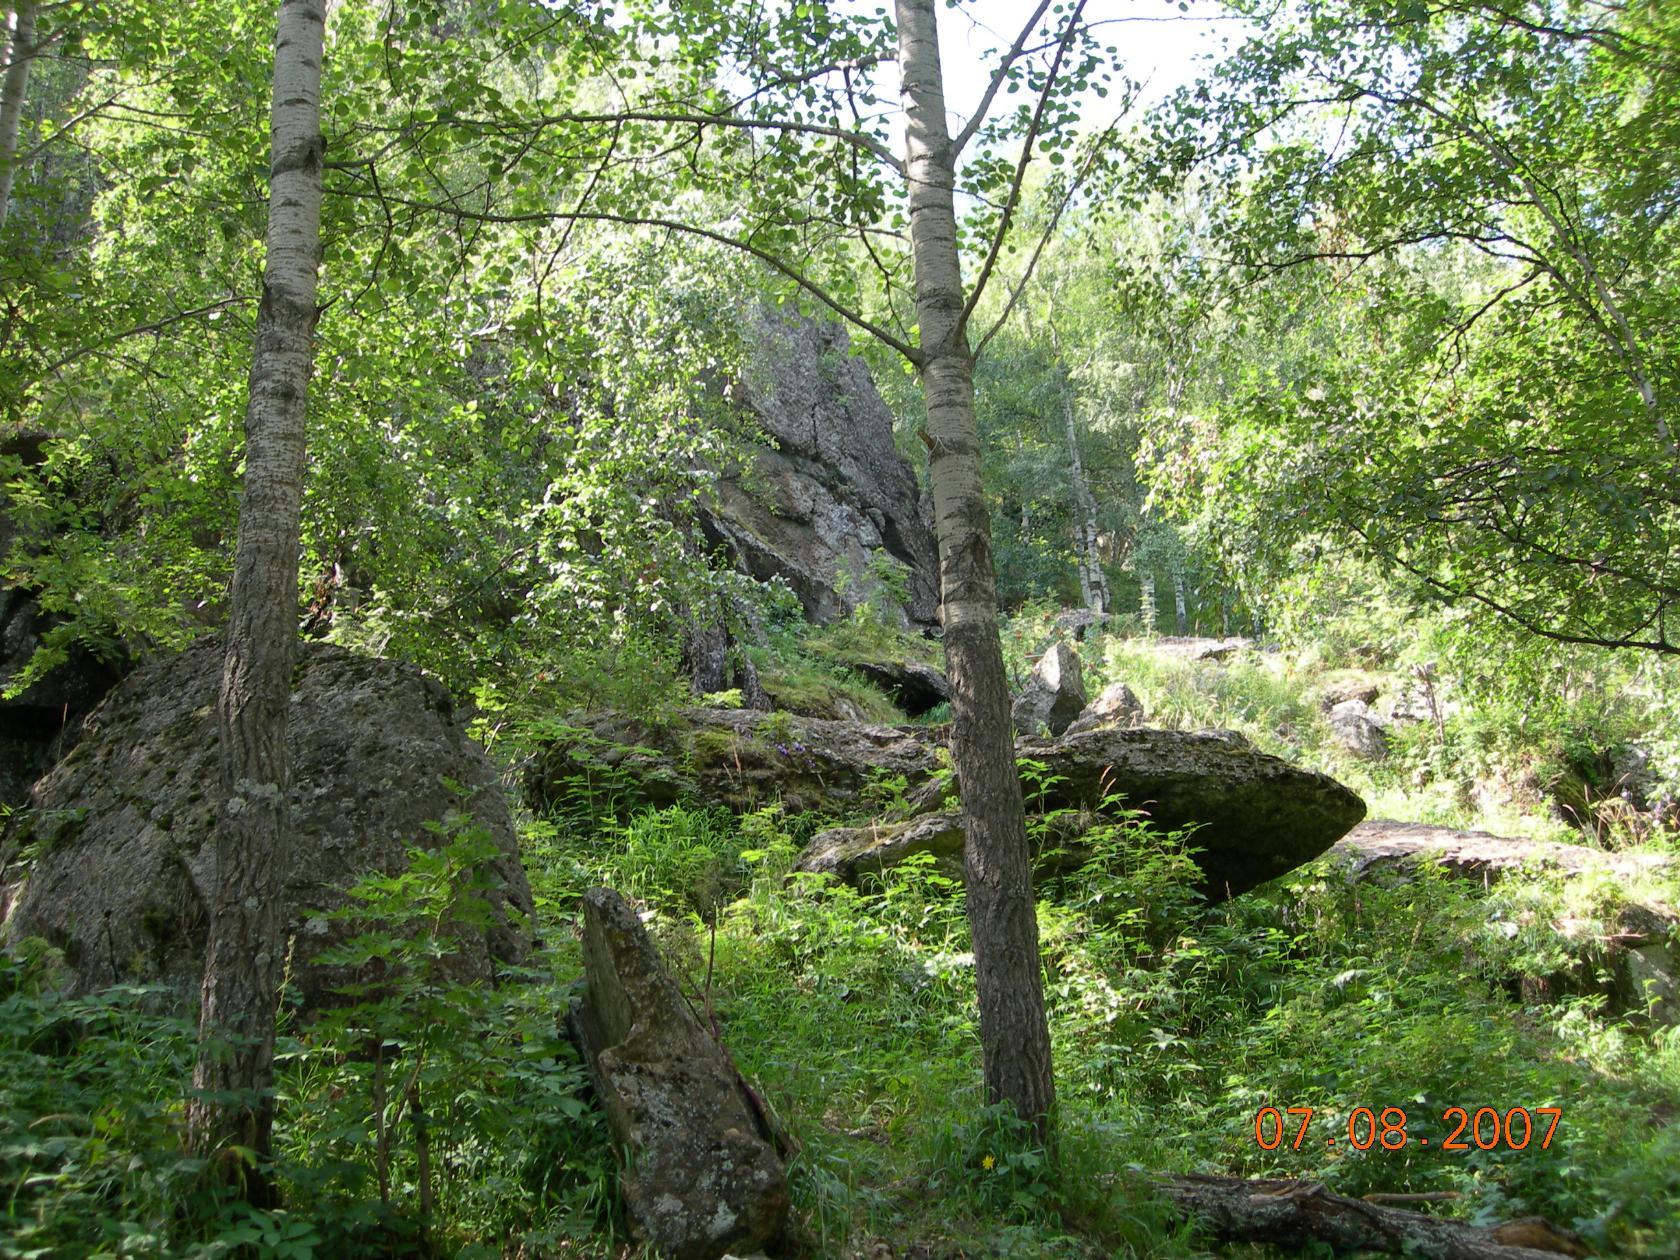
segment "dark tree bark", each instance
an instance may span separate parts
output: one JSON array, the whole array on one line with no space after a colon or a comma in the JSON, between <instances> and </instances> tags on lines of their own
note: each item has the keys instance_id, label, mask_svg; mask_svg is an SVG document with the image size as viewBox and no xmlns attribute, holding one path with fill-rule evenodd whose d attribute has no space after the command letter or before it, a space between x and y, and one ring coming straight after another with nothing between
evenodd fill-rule
<instances>
[{"instance_id":1,"label":"dark tree bark","mask_svg":"<svg viewBox=\"0 0 1680 1260\"><path fill-rule=\"evenodd\" d=\"M934 0L896 0L907 135L907 168L920 345L953 721L951 750L964 810L967 904L975 957L985 1084L990 1098L1008 1104L1046 1140L1051 1132L1055 1095L1022 796L1015 761L1010 699L998 631L995 577L988 512L983 493L973 386L974 361L964 317L965 293L957 246L953 193L955 152L947 125Z\"/></svg>"},{"instance_id":2,"label":"dark tree bark","mask_svg":"<svg viewBox=\"0 0 1680 1260\"><path fill-rule=\"evenodd\" d=\"M246 462L219 709L221 789L225 797L208 896L210 919L193 1096L188 1112L190 1146L219 1164L254 1202L273 1202L274 1192L262 1169L271 1149L275 1020L285 947L279 897L287 871L288 792L287 711L298 630L298 566L307 394L312 368L320 237L323 151L319 99L324 43L324 0L280 0L273 82L271 190L263 297L257 321L246 421ZM256 1153L256 1167L242 1169L230 1149L238 1145Z\"/></svg>"}]
</instances>

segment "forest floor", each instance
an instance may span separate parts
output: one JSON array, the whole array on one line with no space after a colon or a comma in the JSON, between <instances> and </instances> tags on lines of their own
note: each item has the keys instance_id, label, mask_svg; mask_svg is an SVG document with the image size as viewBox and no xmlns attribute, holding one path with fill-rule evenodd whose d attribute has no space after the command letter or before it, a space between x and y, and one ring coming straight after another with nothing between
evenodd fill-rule
<instances>
[{"instance_id":1,"label":"forest floor","mask_svg":"<svg viewBox=\"0 0 1680 1260\"><path fill-rule=\"evenodd\" d=\"M203 1168L180 1155L178 1119L194 1029L133 987L67 1003L39 983L29 957L0 956L0 1161L11 1187L0 1256L630 1256L612 1151L559 1018L582 982L576 911L586 889L607 884L634 900L697 1007L714 1013L724 1041L787 1137L794 1206L786 1257L958 1258L1267 1255L1202 1239L1148 1190L1150 1173L1302 1178L1346 1195L1431 1195L1428 1210L1482 1224L1539 1214L1579 1235L1600 1256L1671 1257L1680 1234L1680 1029L1617 953L1640 907L1680 906L1680 843L1614 804L1610 748L1521 731L1437 685L1416 709L1417 669L1329 669L1269 651L1209 662L1135 638L1082 643L1088 689L1122 678L1141 696L1151 725L1236 728L1262 748L1341 777L1369 800L1374 819L1560 843L1591 860L1467 880L1432 862L1354 878L1334 852L1222 906L1203 903L1186 845L1134 822L1107 831L1081 869L1040 883L1039 925L1060 1100L1058 1148L1045 1151L982 1097L971 956L960 883L914 860L862 891L791 869L821 819L770 806L738 816L697 802L613 813L584 800L521 821L543 948L526 975L492 989L449 980L447 936L415 937L410 927L456 907L477 850L466 832L406 875L369 882L358 948L406 967L403 978L355 1007L308 1022L288 1015L280 1046L276 1133L286 1205L257 1213L203 1197ZM823 631L763 658L767 679L821 701L879 706L834 649L876 630ZM1416 716L1390 723L1388 757L1364 762L1336 745L1321 702L1332 692L1372 689ZM1023 673L1042 642L1041 625L1011 627L1011 668ZM521 746L510 736L500 746L515 782ZM1559 814L1585 805L1587 830Z\"/></svg>"}]
</instances>

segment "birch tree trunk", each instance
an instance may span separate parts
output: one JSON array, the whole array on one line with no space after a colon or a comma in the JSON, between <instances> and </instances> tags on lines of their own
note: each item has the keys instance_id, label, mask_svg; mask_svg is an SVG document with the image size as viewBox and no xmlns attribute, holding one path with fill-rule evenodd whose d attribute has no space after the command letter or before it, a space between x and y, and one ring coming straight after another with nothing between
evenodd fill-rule
<instances>
[{"instance_id":1,"label":"birch tree trunk","mask_svg":"<svg viewBox=\"0 0 1680 1260\"><path fill-rule=\"evenodd\" d=\"M1076 423L1072 382L1063 366L1060 371L1062 409L1074 502L1076 556L1083 606L1091 612L1105 614L1111 610L1112 597L1100 560L1098 508L1084 471Z\"/></svg>"},{"instance_id":2,"label":"birch tree trunk","mask_svg":"<svg viewBox=\"0 0 1680 1260\"><path fill-rule=\"evenodd\" d=\"M964 809L967 904L975 957L985 1085L991 1099L1006 1103L1046 1141L1051 1134L1055 1096L1021 788L1015 763L1008 688L999 637L989 517L983 493L973 387L973 358L963 317L965 296L956 239L954 152L946 117L934 0L896 0L907 141L906 161L931 477L939 548L944 628L953 710L952 757Z\"/></svg>"},{"instance_id":3,"label":"birch tree trunk","mask_svg":"<svg viewBox=\"0 0 1680 1260\"><path fill-rule=\"evenodd\" d=\"M1182 637L1188 634L1188 622L1185 577L1181 570L1176 569L1171 573L1175 607L1175 631L1178 636Z\"/></svg>"},{"instance_id":4,"label":"birch tree trunk","mask_svg":"<svg viewBox=\"0 0 1680 1260\"><path fill-rule=\"evenodd\" d=\"M288 791L287 712L298 625L297 570L305 460L306 401L312 366L320 237L323 148L319 104L326 0L280 0L271 110L270 202L263 295L256 327L246 420L246 462L218 716L223 810L215 843L209 898L210 924L188 1134L193 1151L215 1159L254 1202L273 1202L274 1191L262 1168L271 1149L275 1020L285 947L279 910L288 864ZM242 1169L228 1148L237 1145L257 1152L258 1167Z\"/></svg>"},{"instance_id":5,"label":"birch tree trunk","mask_svg":"<svg viewBox=\"0 0 1680 1260\"><path fill-rule=\"evenodd\" d=\"M1152 571L1144 571L1139 575L1140 591L1140 615L1145 635L1154 635L1157 631L1156 581Z\"/></svg>"},{"instance_id":6,"label":"birch tree trunk","mask_svg":"<svg viewBox=\"0 0 1680 1260\"><path fill-rule=\"evenodd\" d=\"M15 177L17 145L29 78L34 56L37 7L35 0L22 0L12 11L5 56L5 69L0 82L0 229L6 224Z\"/></svg>"}]
</instances>

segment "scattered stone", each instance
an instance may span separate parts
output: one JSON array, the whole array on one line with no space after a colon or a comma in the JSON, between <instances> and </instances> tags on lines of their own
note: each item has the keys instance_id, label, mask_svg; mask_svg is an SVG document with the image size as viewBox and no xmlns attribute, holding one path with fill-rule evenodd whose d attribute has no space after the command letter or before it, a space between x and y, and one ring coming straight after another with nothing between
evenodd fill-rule
<instances>
[{"instance_id":1,"label":"scattered stone","mask_svg":"<svg viewBox=\"0 0 1680 1260\"><path fill-rule=\"evenodd\" d=\"M207 922L201 890L208 886L218 781L215 707L223 657L220 639L209 639L133 673L88 716L80 744L31 790L28 812L15 817L4 841L4 876L0 880L0 939L40 936L63 951L76 990L87 990L129 979L162 982L190 1001L199 988ZM531 945L525 925L533 904L495 768L467 734L445 688L413 668L319 643L301 645L289 717L293 823L291 866L285 892L287 931L296 937L292 984L307 1008L332 1003L333 988L360 976L311 961L322 949L342 942L352 929L316 913L346 904L342 887L369 873L392 874L405 868L412 847L435 849L448 841L425 824L464 812L493 839L498 855L489 864L492 921L486 928L459 926L452 966L460 979L490 982L499 965L523 962Z\"/></svg>"},{"instance_id":2,"label":"scattered stone","mask_svg":"<svg viewBox=\"0 0 1680 1260\"><path fill-rule=\"evenodd\" d=\"M1358 701L1368 707L1375 704L1381 690L1376 683L1360 680L1327 682L1317 693L1317 703L1321 712L1328 714L1339 705L1351 701Z\"/></svg>"},{"instance_id":3,"label":"scattered stone","mask_svg":"<svg viewBox=\"0 0 1680 1260\"><path fill-rule=\"evenodd\" d=\"M1084 709L1064 733L1064 737L1106 727L1133 727L1142 725L1145 715L1143 703L1123 681L1108 684L1098 698Z\"/></svg>"},{"instance_id":4,"label":"scattered stone","mask_svg":"<svg viewBox=\"0 0 1680 1260\"><path fill-rule=\"evenodd\" d=\"M886 692L909 717L921 717L950 698L949 684L945 675L936 668L919 662L888 661L884 662L851 662L850 667L873 685Z\"/></svg>"},{"instance_id":5,"label":"scattered stone","mask_svg":"<svg viewBox=\"0 0 1680 1260\"><path fill-rule=\"evenodd\" d=\"M663 964L636 913L616 892L598 888L584 895L583 946L587 991L571 1008L571 1027L581 1043L597 1093L624 1159L619 1185L635 1238L669 1260L712 1260L762 1249L782 1235L790 1203L785 1171L775 1150L761 1104L740 1077L721 1045L703 1026Z\"/></svg>"},{"instance_id":6,"label":"scattered stone","mask_svg":"<svg viewBox=\"0 0 1680 1260\"><path fill-rule=\"evenodd\" d=\"M1380 761L1387 757L1389 749L1386 733L1381 725L1374 717L1365 701L1355 698L1336 704L1328 713L1327 720L1333 740L1340 748L1363 760Z\"/></svg>"},{"instance_id":7,"label":"scattered stone","mask_svg":"<svg viewBox=\"0 0 1680 1260\"><path fill-rule=\"evenodd\" d=\"M1016 730L1026 736L1035 735L1042 724L1054 735L1061 735L1080 714L1086 704L1080 661L1072 647L1065 643L1055 643L1039 660L1023 692L1013 705L1012 718Z\"/></svg>"}]
</instances>

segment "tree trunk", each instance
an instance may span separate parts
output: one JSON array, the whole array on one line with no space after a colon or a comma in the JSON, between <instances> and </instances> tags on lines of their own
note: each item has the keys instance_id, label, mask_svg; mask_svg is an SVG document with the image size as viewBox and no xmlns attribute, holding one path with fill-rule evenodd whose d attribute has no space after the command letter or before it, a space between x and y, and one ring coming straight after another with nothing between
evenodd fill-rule
<instances>
[{"instance_id":1,"label":"tree trunk","mask_svg":"<svg viewBox=\"0 0 1680 1260\"><path fill-rule=\"evenodd\" d=\"M1188 622L1185 578L1182 572L1175 569L1172 574L1175 609L1175 633L1182 638L1188 633Z\"/></svg>"},{"instance_id":2,"label":"tree trunk","mask_svg":"<svg viewBox=\"0 0 1680 1260\"><path fill-rule=\"evenodd\" d=\"M0 228L5 227L16 170L15 164L20 127L34 53L37 3L33 0L23 0L14 8L7 46L5 70L0 85Z\"/></svg>"},{"instance_id":3,"label":"tree trunk","mask_svg":"<svg viewBox=\"0 0 1680 1260\"><path fill-rule=\"evenodd\" d=\"M1145 571L1139 576L1140 590L1140 614L1145 634L1152 635L1156 633L1157 627L1156 583L1153 572Z\"/></svg>"},{"instance_id":4,"label":"tree trunk","mask_svg":"<svg viewBox=\"0 0 1680 1260\"><path fill-rule=\"evenodd\" d=\"M1112 600L1108 584L1100 562L1099 547L1100 530L1097 504L1089 486L1083 466L1076 423L1072 382L1064 366L1059 370L1064 425L1074 502L1075 545L1083 606L1091 612L1105 614L1110 611Z\"/></svg>"},{"instance_id":5,"label":"tree trunk","mask_svg":"<svg viewBox=\"0 0 1680 1260\"><path fill-rule=\"evenodd\" d=\"M262 1169L271 1148L273 1058L276 1010L285 946L279 908L288 862L288 793L287 710L298 628L297 572L305 451L306 398L312 367L320 236L323 147L319 100L324 41L324 0L280 0L273 82L270 201L263 297L257 320L246 423L246 462L218 716L223 806L207 897L211 914L188 1136L194 1152L225 1162L221 1170L255 1202L273 1202L273 1189ZM243 1170L228 1148L238 1145L256 1153L258 1167Z\"/></svg>"},{"instance_id":6,"label":"tree trunk","mask_svg":"<svg viewBox=\"0 0 1680 1260\"><path fill-rule=\"evenodd\" d=\"M973 389L973 359L962 314L965 297L956 240L953 149L947 125L935 12L937 0L897 0L900 62L906 118L908 184L930 466L940 560L944 625L953 718L951 750L964 810L967 904L975 957L985 1085L990 1098L1006 1103L1046 1141L1051 1136L1055 1096L1021 788L1015 762L1009 695L999 636L989 517L983 493Z\"/></svg>"}]
</instances>

